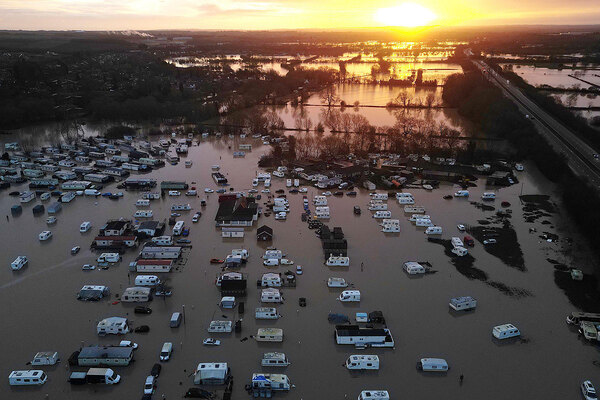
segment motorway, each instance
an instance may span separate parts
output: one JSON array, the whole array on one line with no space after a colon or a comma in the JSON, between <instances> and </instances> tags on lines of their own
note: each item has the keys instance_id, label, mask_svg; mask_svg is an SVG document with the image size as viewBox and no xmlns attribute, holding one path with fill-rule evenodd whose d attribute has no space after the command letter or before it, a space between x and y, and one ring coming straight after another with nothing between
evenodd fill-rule
<instances>
[{"instance_id":1,"label":"motorway","mask_svg":"<svg viewBox=\"0 0 600 400\"><path fill-rule=\"evenodd\" d=\"M600 189L600 161L594 157L596 151L526 96L516 87L493 71L484 61L471 60L477 66L484 76L497 86L501 88L506 96L514 102L525 115L529 115L537 129L553 148L565 156L569 166L575 174L588 180L591 184Z\"/></svg>"}]
</instances>

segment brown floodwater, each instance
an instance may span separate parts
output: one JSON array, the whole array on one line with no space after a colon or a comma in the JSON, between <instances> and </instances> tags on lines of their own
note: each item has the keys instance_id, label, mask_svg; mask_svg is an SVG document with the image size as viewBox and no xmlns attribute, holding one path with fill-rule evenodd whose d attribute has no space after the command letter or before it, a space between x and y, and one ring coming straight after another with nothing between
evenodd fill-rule
<instances>
[{"instance_id":1,"label":"brown floodwater","mask_svg":"<svg viewBox=\"0 0 600 400\"><path fill-rule=\"evenodd\" d=\"M599 358L596 348L580 339L564 320L574 308L555 284L552 265L545 260L550 256L566 263L570 261L560 255L565 245L543 242L528 229L549 230L538 221L525 224L518 194L552 194L552 187L528 164L526 172L518 173L521 184L498 190L497 207L503 199L513 203L511 223L523 252L525 270L510 267L484 249L479 241L470 251L475 267L485 272L488 280L529 291L530 296L511 296L479 279L470 279L459 272L439 244L428 242L422 228L413 227L396 201L387 201L393 216L401 221L401 233L385 235L367 210L368 192L361 189L357 197L330 198L331 216L329 226L342 226L349 244L350 268L324 267L320 241L301 219L302 195L288 194L291 212L287 221L275 221L273 216L259 218L258 225L267 224L275 229L273 244L305 269L296 288L283 288L285 303L277 308L284 317L277 321L255 321L253 311L259 304L259 290L252 283L267 271L285 271L290 267L263 267L261 257L266 245L256 243L256 226L247 230L244 240L222 239L213 221L218 206L216 193L208 195L208 203L198 224L191 224L192 212L183 213L194 245L182 270L168 275L173 297L151 301L152 315L133 315L134 304L111 304L115 294L120 294L128 284L128 265L137 255L137 251L126 252L121 263L107 270L82 272L80 265L96 261L88 246L106 219L132 216L139 193L127 191L121 200L80 197L62 207L50 241L38 242L37 234L47 229L46 216L33 217L31 209L39 200L26 205L20 217L1 218L0 241L1 254L0 285L2 353L0 399L132 399L141 397L144 381L166 340L176 344L171 361L164 363L155 398L179 398L193 383L192 373L199 362L228 362L235 380L233 399L249 398L243 389L253 372L259 372L263 352L284 351L293 364L279 372L286 373L297 387L277 397L292 399L354 399L365 389L388 389L393 399L556 399L577 398L581 380L598 377L598 369L592 362ZM243 158L232 158L231 139L209 140L189 149L193 167L167 166L148 175L159 180L193 180L201 193L204 187L214 187L210 166L219 163L235 190L250 190L259 156L269 150L256 139L245 139L256 147ZM214 257L224 258L232 248L249 248L251 257L242 271L250 275L242 333L214 335L223 341L220 347L203 347L209 322L224 315L233 321L237 312L218 308L219 293L213 281L220 268L207 262ZM67 357L84 344L115 344L123 338L139 343L132 366L115 369L123 382L113 387L100 385L73 387L68 383ZM327 321L328 312L346 313L353 319L355 312L383 311L396 343L395 349L360 350L334 344L334 326ZM456 191L456 187L444 185L430 193L420 189L408 189L444 231L444 240L458 234L456 223L475 225L495 212L478 209L464 199L443 200L441 196ZM63 362L53 367L43 367L50 379L41 387L10 387L6 379L11 370L24 369L37 351L58 351ZM112 316L129 317L133 326L148 324L152 330L146 334L98 337L95 326L100 319ZM341 366L349 354L377 354L381 360L380 371L353 374ZM360 304L345 305L335 300L340 291L327 288L326 281L329 276L343 277L362 293ZM76 301L76 294L83 284L109 285L113 298L95 303ZM450 363L449 373L440 376L418 373L414 365L421 357L443 357ZM508 322L518 326L527 342L497 342L492 340L491 327ZM171 204L189 202L198 211L203 193L197 198L166 198L150 203L156 218L168 218ZM255 334L258 327L284 328L284 343L272 344L239 339ZM468 294L479 299L476 311L460 315L449 311L449 298ZM429 261L438 273L410 279L401 267L408 260ZM170 314L185 307L186 323L177 329L169 329ZM21 253L29 258L29 266L15 274L8 264ZM16 200L5 191L0 194L0 209L7 213ZM483 179L470 192L475 200L486 190ZM85 220L92 221L93 229L82 235L77 228ZM570 229L566 217L555 214L550 219ZM285 181L274 177L271 191L285 187ZM360 204L364 214L355 217L351 208ZM307 308L298 308L298 297L307 297ZM74 245L83 246L78 256L69 255ZM309 188L309 199L320 191ZM9 190L25 190L25 184ZM459 385L459 375L464 374L464 383Z\"/></svg>"}]
</instances>

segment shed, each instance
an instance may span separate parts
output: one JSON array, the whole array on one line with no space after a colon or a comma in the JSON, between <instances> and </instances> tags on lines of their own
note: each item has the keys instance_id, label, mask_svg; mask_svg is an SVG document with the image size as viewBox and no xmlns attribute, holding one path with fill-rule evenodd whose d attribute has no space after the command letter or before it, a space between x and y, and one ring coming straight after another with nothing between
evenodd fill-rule
<instances>
[{"instance_id":1,"label":"shed","mask_svg":"<svg viewBox=\"0 0 600 400\"><path fill-rule=\"evenodd\" d=\"M266 225L263 225L257 229L257 240L260 241L271 241L273 238L273 229Z\"/></svg>"}]
</instances>

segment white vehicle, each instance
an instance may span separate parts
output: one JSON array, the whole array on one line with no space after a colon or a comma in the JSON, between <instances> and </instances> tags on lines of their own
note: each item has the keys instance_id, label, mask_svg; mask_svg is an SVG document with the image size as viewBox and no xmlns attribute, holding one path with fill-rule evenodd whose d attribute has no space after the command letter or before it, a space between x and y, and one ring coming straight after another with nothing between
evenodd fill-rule
<instances>
[{"instance_id":1,"label":"white vehicle","mask_svg":"<svg viewBox=\"0 0 600 400\"><path fill-rule=\"evenodd\" d=\"M350 355L350 357L346 360L345 365L347 369L352 370L379 370L379 357L376 355Z\"/></svg>"},{"instance_id":2,"label":"white vehicle","mask_svg":"<svg viewBox=\"0 0 600 400\"><path fill-rule=\"evenodd\" d=\"M414 205L415 203L415 201L413 197L410 197L407 196L403 197L399 197L398 199L398 203L401 205Z\"/></svg>"},{"instance_id":3,"label":"white vehicle","mask_svg":"<svg viewBox=\"0 0 600 400\"><path fill-rule=\"evenodd\" d=\"M37 352L30 364L33 366L46 365L55 365L59 360L58 356L58 352L49 351Z\"/></svg>"},{"instance_id":4,"label":"white vehicle","mask_svg":"<svg viewBox=\"0 0 600 400\"><path fill-rule=\"evenodd\" d=\"M170 190L169 192L168 190L168 195L171 196L180 196L181 194L181 192L174 190Z\"/></svg>"},{"instance_id":5,"label":"white vehicle","mask_svg":"<svg viewBox=\"0 0 600 400\"><path fill-rule=\"evenodd\" d=\"M456 255L460 257L465 256L468 254L468 250L464 247L455 247L450 251Z\"/></svg>"},{"instance_id":6,"label":"white vehicle","mask_svg":"<svg viewBox=\"0 0 600 400\"><path fill-rule=\"evenodd\" d=\"M417 368L422 371L427 372L444 372L448 371L448 365L446 360L437 358L423 358L417 362Z\"/></svg>"},{"instance_id":7,"label":"white vehicle","mask_svg":"<svg viewBox=\"0 0 600 400\"><path fill-rule=\"evenodd\" d=\"M138 344L129 340L121 340L119 344L120 347L130 347L134 349L134 350L138 348Z\"/></svg>"},{"instance_id":8,"label":"white vehicle","mask_svg":"<svg viewBox=\"0 0 600 400\"><path fill-rule=\"evenodd\" d=\"M214 191L213 189L209 188L205 188L204 191L206 193L213 193Z\"/></svg>"},{"instance_id":9,"label":"white vehicle","mask_svg":"<svg viewBox=\"0 0 600 400\"><path fill-rule=\"evenodd\" d=\"M171 211L187 211L191 210L191 205L188 203L189 204L172 205L171 207Z\"/></svg>"},{"instance_id":10,"label":"white vehicle","mask_svg":"<svg viewBox=\"0 0 600 400\"><path fill-rule=\"evenodd\" d=\"M324 196L314 196L313 200L313 204L316 206L326 206L327 204L327 198Z\"/></svg>"},{"instance_id":11,"label":"white vehicle","mask_svg":"<svg viewBox=\"0 0 600 400\"><path fill-rule=\"evenodd\" d=\"M255 309L255 319L268 319L266 320L275 319L279 319L282 315L278 314L277 309L273 307L259 307Z\"/></svg>"},{"instance_id":12,"label":"white vehicle","mask_svg":"<svg viewBox=\"0 0 600 400\"><path fill-rule=\"evenodd\" d=\"M253 178L252 185L254 187L258 186L259 182L258 179L255 178L254 180Z\"/></svg>"},{"instance_id":13,"label":"white vehicle","mask_svg":"<svg viewBox=\"0 0 600 400\"><path fill-rule=\"evenodd\" d=\"M80 232L83 233L88 232L91 228L91 222L87 221L84 221L80 226Z\"/></svg>"},{"instance_id":14,"label":"white vehicle","mask_svg":"<svg viewBox=\"0 0 600 400\"><path fill-rule=\"evenodd\" d=\"M388 391L384 390L365 390L360 393L358 397L358 400L390 400L390 397Z\"/></svg>"},{"instance_id":15,"label":"white vehicle","mask_svg":"<svg viewBox=\"0 0 600 400\"><path fill-rule=\"evenodd\" d=\"M121 257L119 253L101 253L97 260L98 263L115 263L120 261Z\"/></svg>"},{"instance_id":16,"label":"white vehicle","mask_svg":"<svg viewBox=\"0 0 600 400\"><path fill-rule=\"evenodd\" d=\"M315 208L315 216L319 219L326 219L330 218L330 210L328 206L321 206Z\"/></svg>"},{"instance_id":17,"label":"white vehicle","mask_svg":"<svg viewBox=\"0 0 600 400\"><path fill-rule=\"evenodd\" d=\"M190 160L186 160L185 162L185 166L186 168L190 168L192 166L193 162Z\"/></svg>"},{"instance_id":18,"label":"white vehicle","mask_svg":"<svg viewBox=\"0 0 600 400\"><path fill-rule=\"evenodd\" d=\"M283 211L275 214L275 219L278 220L286 220L287 218L287 213L284 211Z\"/></svg>"},{"instance_id":19,"label":"white vehicle","mask_svg":"<svg viewBox=\"0 0 600 400\"><path fill-rule=\"evenodd\" d=\"M421 214L425 213L425 207L416 205L408 205L404 207L404 212L407 213L417 213Z\"/></svg>"},{"instance_id":20,"label":"white vehicle","mask_svg":"<svg viewBox=\"0 0 600 400\"><path fill-rule=\"evenodd\" d=\"M208 338L203 340L203 345L212 346L220 346L221 342L220 340L212 338Z\"/></svg>"},{"instance_id":21,"label":"white vehicle","mask_svg":"<svg viewBox=\"0 0 600 400\"><path fill-rule=\"evenodd\" d=\"M465 225L461 224L458 224L457 227L458 230L462 232L464 232L466 229Z\"/></svg>"},{"instance_id":22,"label":"white vehicle","mask_svg":"<svg viewBox=\"0 0 600 400\"><path fill-rule=\"evenodd\" d=\"M279 171L274 171L272 174L272 175L277 177L282 178L284 177L284 173Z\"/></svg>"},{"instance_id":23,"label":"white vehicle","mask_svg":"<svg viewBox=\"0 0 600 400\"><path fill-rule=\"evenodd\" d=\"M491 239L485 239L483 242L484 245L493 244L497 243L497 240L493 238L489 238Z\"/></svg>"},{"instance_id":24,"label":"white vehicle","mask_svg":"<svg viewBox=\"0 0 600 400\"><path fill-rule=\"evenodd\" d=\"M292 187L292 181L291 179L287 179L286 182L286 187Z\"/></svg>"},{"instance_id":25,"label":"white vehicle","mask_svg":"<svg viewBox=\"0 0 600 400\"><path fill-rule=\"evenodd\" d=\"M27 265L28 261L27 257L25 256L18 256L11 264L11 269L14 271L20 270L23 266Z\"/></svg>"},{"instance_id":26,"label":"white vehicle","mask_svg":"<svg viewBox=\"0 0 600 400\"><path fill-rule=\"evenodd\" d=\"M278 262L282 265L293 265L294 263L295 262L286 258L283 258Z\"/></svg>"},{"instance_id":27,"label":"white vehicle","mask_svg":"<svg viewBox=\"0 0 600 400\"><path fill-rule=\"evenodd\" d=\"M155 275L138 275L135 279L134 283L136 287L137 286L155 286L161 283L161 280Z\"/></svg>"},{"instance_id":28,"label":"white vehicle","mask_svg":"<svg viewBox=\"0 0 600 400\"><path fill-rule=\"evenodd\" d=\"M151 395L154 393L156 386L155 377L151 375L148 375L146 379L144 385L144 389L143 389L145 396L146 394Z\"/></svg>"},{"instance_id":29,"label":"white vehicle","mask_svg":"<svg viewBox=\"0 0 600 400\"><path fill-rule=\"evenodd\" d=\"M172 246L173 244L173 238L172 236L164 235L166 236L161 236L153 237L151 240L153 244L164 246Z\"/></svg>"},{"instance_id":30,"label":"white vehicle","mask_svg":"<svg viewBox=\"0 0 600 400\"><path fill-rule=\"evenodd\" d=\"M283 254L281 250L266 250L264 256L263 254L263 259L279 259L283 258Z\"/></svg>"},{"instance_id":31,"label":"white vehicle","mask_svg":"<svg viewBox=\"0 0 600 400\"><path fill-rule=\"evenodd\" d=\"M116 334L118 335L123 334L127 334L129 331L129 329L126 318L118 317L110 317L102 320L98 323L97 328L97 335L101 336L109 334Z\"/></svg>"},{"instance_id":32,"label":"white vehicle","mask_svg":"<svg viewBox=\"0 0 600 400\"><path fill-rule=\"evenodd\" d=\"M95 189L88 189L84 190L84 195L87 196L98 196L102 193L101 192Z\"/></svg>"},{"instance_id":33,"label":"white vehicle","mask_svg":"<svg viewBox=\"0 0 600 400\"><path fill-rule=\"evenodd\" d=\"M173 344L170 342L165 342L162 347L161 349L160 356L160 361L168 361L170 358L172 354L173 348Z\"/></svg>"},{"instance_id":34,"label":"white vehicle","mask_svg":"<svg viewBox=\"0 0 600 400\"><path fill-rule=\"evenodd\" d=\"M256 342L283 342L283 329L275 328L259 328L255 337Z\"/></svg>"},{"instance_id":35,"label":"white vehicle","mask_svg":"<svg viewBox=\"0 0 600 400\"><path fill-rule=\"evenodd\" d=\"M299 179L294 179L293 184L294 187L299 187Z\"/></svg>"},{"instance_id":36,"label":"white vehicle","mask_svg":"<svg viewBox=\"0 0 600 400\"><path fill-rule=\"evenodd\" d=\"M405 192L400 192L396 193L396 199L405 198L414 198L414 197L411 193Z\"/></svg>"},{"instance_id":37,"label":"white vehicle","mask_svg":"<svg viewBox=\"0 0 600 400\"><path fill-rule=\"evenodd\" d=\"M410 222L412 222L416 223L417 220L422 219L431 219L430 215L420 214L412 214L410 218L409 219Z\"/></svg>"},{"instance_id":38,"label":"white vehicle","mask_svg":"<svg viewBox=\"0 0 600 400\"><path fill-rule=\"evenodd\" d=\"M464 247L464 244L462 240L458 237L452 237L451 239L451 243L453 247Z\"/></svg>"},{"instance_id":39,"label":"white vehicle","mask_svg":"<svg viewBox=\"0 0 600 400\"><path fill-rule=\"evenodd\" d=\"M325 191L327 192L323 192L322 195L325 196L332 196L332 195L331 191Z\"/></svg>"},{"instance_id":40,"label":"white vehicle","mask_svg":"<svg viewBox=\"0 0 600 400\"><path fill-rule=\"evenodd\" d=\"M333 277L329 277L327 282L327 286L331 288L344 288L348 286L348 284L345 280L344 278Z\"/></svg>"},{"instance_id":41,"label":"white vehicle","mask_svg":"<svg viewBox=\"0 0 600 400\"><path fill-rule=\"evenodd\" d=\"M430 226L425 230L425 234L430 235L441 235L442 233L442 227L438 226Z\"/></svg>"},{"instance_id":42,"label":"white vehicle","mask_svg":"<svg viewBox=\"0 0 600 400\"><path fill-rule=\"evenodd\" d=\"M270 189L264 189L260 191L262 192L260 193L268 194L266 193L270 193Z\"/></svg>"},{"instance_id":43,"label":"white vehicle","mask_svg":"<svg viewBox=\"0 0 600 400\"><path fill-rule=\"evenodd\" d=\"M41 241L45 241L51 238L52 236L52 232L50 231L42 231L39 235L39 240Z\"/></svg>"},{"instance_id":44,"label":"white vehicle","mask_svg":"<svg viewBox=\"0 0 600 400\"><path fill-rule=\"evenodd\" d=\"M19 370L15 371L12 371L9 376L9 384L12 386L37 385L43 385L47 380L47 375L41 370Z\"/></svg>"},{"instance_id":45,"label":"white vehicle","mask_svg":"<svg viewBox=\"0 0 600 400\"><path fill-rule=\"evenodd\" d=\"M267 289L262 289L261 294L261 302L266 303L282 303L283 300L281 294L279 290L274 288L265 288Z\"/></svg>"},{"instance_id":46,"label":"white vehicle","mask_svg":"<svg viewBox=\"0 0 600 400\"><path fill-rule=\"evenodd\" d=\"M434 225L430 219L418 219L415 224L416 226L421 227L433 227Z\"/></svg>"},{"instance_id":47,"label":"white vehicle","mask_svg":"<svg viewBox=\"0 0 600 400\"><path fill-rule=\"evenodd\" d=\"M263 265L268 266L275 266L279 265L279 259L267 259L263 261Z\"/></svg>"},{"instance_id":48,"label":"white vehicle","mask_svg":"<svg viewBox=\"0 0 600 400\"><path fill-rule=\"evenodd\" d=\"M454 193L454 197L469 197L469 191L467 190L458 190L458 191Z\"/></svg>"},{"instance_id":49,"label":"white vehicle","mask_svg":"<svg viewBox=\"0 0 600 400\"><path fill-rule=\"evenodd\" d=\"M307 193L308 189L304 187L303 187L299 189L299 193Z\"/></svg>"},{"instance_id":50,"label":"white vehicle","mask_svg":"<svg viewBox=\"0 0 600 400\"><path fill-rule=\"evenodd\" d=\"M231 296L225 296L223 297L222 297L220 302L220 306L225 309L230 309L234 308L236 304L236 300L235 297Z\"/></svg>"},{"instance_id":51,"label":"white vehicle","mask_svg":"<svg viewBox=\"0 0 600 400\"><path fill-rule=\"evenodd\" d=\"M261 284L262 287L281 287L282 285L282 280L280 274L274 273L266 273L262 275Z\"/></svg>"},{"instance_id":52,"label":"white vehicle","mask_svg":"<svg viewBox=\"0 0 600 400\"><path fill-rule=\"evenodd\" d=\"M187 196L197 196L198 193L197 190L189 190L184 194Z\"/></svg>"},{"instance_id":53,"label":"white vehicle","mask_svg":"<svg viewBox=\"0 0 600 400\"><path fill-rule=\"evenodd\" d=\"M261 365L264 367L287 367L290 363L285 354L276 352L263 353L263 358L261 361Z\"/></svg>"},{"instance_id":54,"label":"white vehicle","mask_svg":"<svg viewBox=\"0 0 600 400\"><path fill-rule=\"evenodd\" d=\"M498 339L503 339L520 336L520 332L518 328L511 324L502 324L504 325L495 326L492 331L493 336Z\"/></svg>"},{"instance_id":55,"label":"white vehicle","mask_svg":"<svg viewBox=\"0 0 600 400\"><path fill-rule=\"evenodd\" d=\"M417 262L409 261L410 262L405 262L403 265L403 269L410 275L417 275L423 274L427 273L425 267Z\"/></svg>"},{"instance_id":56,"label":"white vehicle","mask_svg":"<svg viewBox=\"0 0 600 400\"><path fill-rule=\"evenodd\" d=\"M470 296L464 296L460 297L452 298L449 303L449 306L456 311L465 311L475 309L477 305L477 300Z\"/></svg>"},{"instance_id":57,"label":"white vehicle","mask_svg":"<svg viewBox=\"0 0 600 400\"><path fill-rule=\"evenodd\" d=\"M378 200L387 201L388 199L388 194L386 193L371 193L370 195L372 200Z\"/></svg>"},{"instance_id":58,"label":"white vehicle","mask_svg":"<svg viewBox=\"0 0 600 400\"><path fill-rule=\"evenodd\" d=\"M378 210L384 211L388 209L388 205L385 203L377 202L373 202L373 201L369 203L368 209L371 211L380 211Z\"/></svg>"},{"instance_id":59,"label":"white vehicle","mask_svg":"<svg viewBox=\"0 0 600 400\"><path fill-rule=\"evenodd\" d=\"M46 223L49 225L51 225L57 222L57 218L53 216L51 216L46 219Z\"/></svg>"},{"instance_id":60,"label":"white vehicle","mask_svg":"<svg viewBox=\"0 0 600 400\"><path fill-rule=\"evenodd\" d=\"M151 210L138 210L133 214L134 218L152 218L153 216L153 211Z\"/></svg>"},{"instance_id":61,"label":"white vehicle","mask_svg":"<svg viewBox=\"0 0 600 400\"><path fill-rule=\"evenodd\" d=\"M583 396L585 400L597 400L597 394L595 388L591 382L591 381L587 380L581 383L581 391Z\"/></svg>"},{"instance_id":62,"label":"white vehicle","mask_svg":"<svg viewBox=\"0 0 600 400\"><path fill-rule=\"evenodd\" d=\"M379 219L387 219L391 218L391 211L376 211L372 218Z\"/></svg>"},{"instance_id":63,"label":"white vehicle","mask_svg":"<svg viewBox=\"0 0 600 400\"><path fill-rule=\"evenodd\" d=\"M329 255L331 256L327 259L326 264L328 266L349 266L349 257L337 256Z\"/></svg>"},{"instance_id":64,"label":"white vehicle","mask_svg":"<svg viewBox=\"0 0 600 400\"><path fill-rule=\"evenodd\" d=\"M485 200L490 201L495 200L496 196L495 193L491 192L486 192L481 195L482 200L487 201Z\"/></svg>"},{"instance_id":65,"label":"white vehicle","mask_svg":"<svg viewBox=\"0 0 600 400\"><path fill-rule=\"evenodd\" d=\"M184 221L177 221L173 228L173 235L175 236L179 236L183 233L184 225Z\"/></svg>"},{"instance_id":66,"label":"white vehicle","mask_svg":"<svg viewBox=\"0 0 600 400\"><path fill-rule=\"evenodd\" d=\"M232 331L232 321L225 321L213 320L215 321L211 321L208 330L209 333L231 333Z\"/></svg>"},{"instance_id":67,"label":"white vehicle","mask_svg":"<svg viewBox=\"0 0 600 400\"><path fill-rule=\"evenodd\" d=\"M515 163L515 170L518 171L522 171L524 170L524 166L521 164L517 163L516 165Z\"/></svg>"},{"instance_id":68,"label":"white vehicle","mask_svg":"<svg viewBox=\"0 0 600 400\"><path fill-rule=\"evenodd\" d=\"M361 296L361 295L360 291L356 290L345 290L339 295L338 300L342 302L360 302Z\"/></svg>"}]
</instances>

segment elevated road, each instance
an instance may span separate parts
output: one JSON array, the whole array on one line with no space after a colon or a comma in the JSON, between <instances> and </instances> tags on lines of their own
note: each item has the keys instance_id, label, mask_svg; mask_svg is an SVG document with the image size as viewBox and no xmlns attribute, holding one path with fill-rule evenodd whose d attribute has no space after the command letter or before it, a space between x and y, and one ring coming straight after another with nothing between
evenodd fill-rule
<instances>
[{"instance_id":1,"label":"elevated road","mask_svg":"<svg viewBox=\"0 0 600 400\"><path fill-rule=\"evenodd\" d=\"M525 115L528 115L541 135L546 138L553 148L564 155L569 166L575 174L588 180L591 184L600 190L600 159L596 158L596 151L573 133L570 129L566 127L523 94L521 90L499 75L488 66L484 61L472 60L474 64L489 81L501 88L507 98L511 99Z\"/></svg>"}]
</instances>

